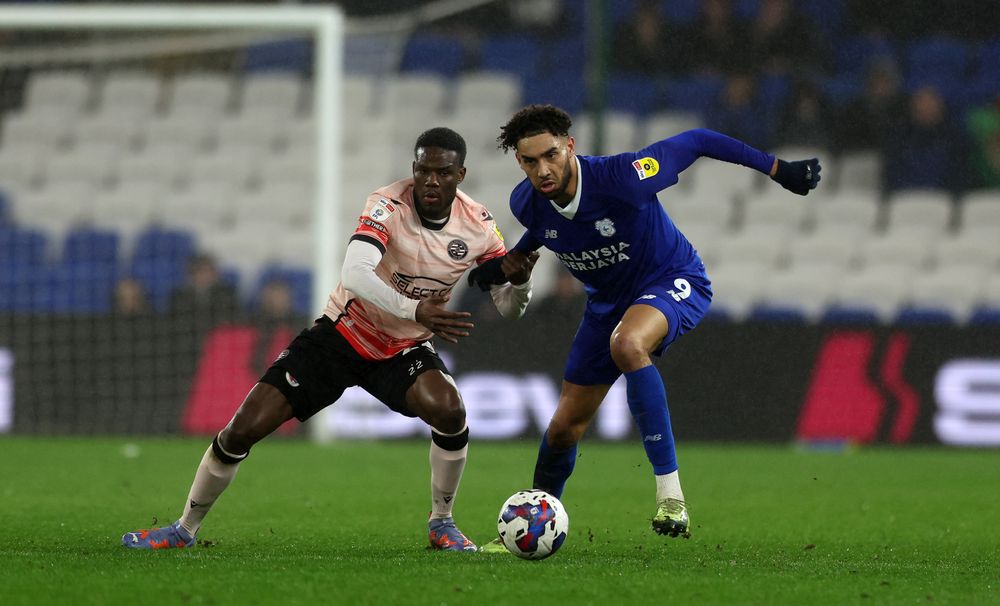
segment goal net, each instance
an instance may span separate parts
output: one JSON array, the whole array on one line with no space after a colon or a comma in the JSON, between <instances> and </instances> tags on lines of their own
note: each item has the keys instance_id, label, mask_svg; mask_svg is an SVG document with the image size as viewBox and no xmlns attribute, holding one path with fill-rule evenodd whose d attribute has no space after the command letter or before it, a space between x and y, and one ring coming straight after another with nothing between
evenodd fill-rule
<instances>
[{"instance_id":1,"label":"goal net","mask_svg":"<svg viewBox=\"0 0 1000 606\"><path fill-rule=\"evenodd\" d=\"M340 130L344 17L335 7L45 5L0 8L0 430L27 433L166 433L207 431L232 412L273 354L312 318L336 280L347 232L341 224Z\"/></svg>"}]
</instances>

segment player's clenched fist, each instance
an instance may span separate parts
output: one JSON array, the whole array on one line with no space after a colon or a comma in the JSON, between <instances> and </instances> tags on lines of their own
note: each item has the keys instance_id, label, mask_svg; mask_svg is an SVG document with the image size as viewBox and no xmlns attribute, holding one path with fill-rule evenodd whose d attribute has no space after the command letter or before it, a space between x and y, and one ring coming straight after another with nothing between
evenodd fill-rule
<instances>
[{"instance_id":1,"label":"player's clenched fist","mask_svg":"<svg viewBox=\"0 0 1000 606\"><path fill-rule=\"evenodd\" d=\"M504 275L512 284L519 285L523 284L528 281L533 268L539 257L539 253L535 250L525 255L522 251L512 250L504 256L501 264L501 268Z\"/></svg>"}]
</instances>

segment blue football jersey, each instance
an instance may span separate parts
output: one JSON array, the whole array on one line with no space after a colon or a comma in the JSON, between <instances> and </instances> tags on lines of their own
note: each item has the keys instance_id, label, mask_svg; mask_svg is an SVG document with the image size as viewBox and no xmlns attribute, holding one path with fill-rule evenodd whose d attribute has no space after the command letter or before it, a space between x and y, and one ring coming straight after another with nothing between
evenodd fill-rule
<instances>
[{"instance_id":1,"label":"blue football jersey","mask_svg":"<svg viewBox=\"0 0 1000 606\"><path fill-rule=\"evenodd\" d=\"M552 251L577 279L583 283L591 302L614 302L631 299L645 286L669 275L684 274L697 275L705 273L702 262L692 245L679 230L657 199L656 193L677 183L679 174L702 155L745 165L767 173L775 158L728 137L705 129L696 129L655 143L639 151L600 157L579 155L578 206L572 218L566 217L526 179L513 190L510 201L512 213L527 230L515 249L532 250L544 246Z\"/></svg>"}]
</instances>

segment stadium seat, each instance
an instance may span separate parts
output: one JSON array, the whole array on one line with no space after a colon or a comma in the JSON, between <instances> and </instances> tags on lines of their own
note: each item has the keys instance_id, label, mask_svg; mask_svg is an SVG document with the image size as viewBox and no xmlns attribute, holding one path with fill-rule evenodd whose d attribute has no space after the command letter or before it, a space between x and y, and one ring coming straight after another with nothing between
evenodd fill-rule
<instances>
[{"instance_id":1,"label":"stadium seat","mask_svg":"<svg viewBox=\"0 0 1000 606\"><path fill-rule=\"evenodd\" d=\"M723 199L733 199L750 194L754 190L759 173L746 167L719 161L708 158L701 158L680 176L681 182L690 180L690 184L692 196L698 199L707 200L714 198Z\"/></svg>"},{"instance_id":2,"label":"stadium seat","mask_svg":"<svg viewBox=\"0 0 1000 606\"><path fill-rule=\"evenodd\" d=\"M62 250L62 261L66 264L82 263L101 264L116 268L118 262L120 238L118 234L113 231L83 227L72 230L66 235Z\"/></svg>"},{"instance_id":3,"label":"stadium seat","mask_svg":"<svg viewBox=\"0 0 1000 606\"><path fill-rule=\"evenodd\" d=\"M256 147L262 152L269 151L277 147L282 132L291 121L291 113L287 111L263 106L257 106L252 108L247 108L241 113L237 115L226 115L219 121L216 142L216 147L220 149L231 147Z\"/></svg>"},{"instance_id":4,"label":"stadium seat","mask_svg":"<svg viewBox=\"0 0 1000 606\"><path fill-rule=\"evenodd\" d=\"M5 115L2 124L2 141L5 148L25 149L31 147L38 148L50 152L67 146L72 138L72 120L64 114L36 110L32 112L10 113Z\"/></svg>"},{"instance_id":5,"label":"stadium seat","mask_svg":"<svg viewBox=\"0 0 1000 606\"><path fill-rule=\"evenodd\" d=\"M934 230L916 226L901 227L869 239L862 244L859 258L862 266L897 266L904 269L920 270L927 266L931 257L933 241L938 234Z\"/></svg>"},{"instance_id":6,"label":"stadium seat","mask_svg":"<svg viewBox=\"0 0 1000 606\"><path fill-rule=\"evenodd\" d=\"M279 72L264 72L246 76L242 81L241 113L245 115L261 111L278 115L285 114L291 116L299 110L302 99L303 81L298 74Z\"/></svg>"},{"instance_id":7,"label":"stadium seat","mask_svg":"<svg viewBox=\"0 0 1000 606\"><path fill-rule=\"evenodd\" d=\"M701 14L701 6L699 0L661 0L660 5L664 14L670 22L679 25L692 25L698 20Z\"/></svg>"},{"instance_id":8,"label":"stadium seat","mask_svg":"<svg viewBox=\"0 0 1000 606\"><path fill-rule=\"evenodd\" d=\"M29 226L43 229L55 242L59 242L72 227L89 223L93 217L93 201L97 190L90 181L70 181L50 181L41 189L23 193L17 201L18 209L18 216L22 218L22 226Z\"/></svg>"},{"instance_id":9,"label":"stadium seat","mask_svg":"<svg viewBox=\"0 0 1000 606\"><path fill-rule=\"evenodd\" d=\"M794 199L782 189L771 187L765 189L766 195L749 195L743 206L743 223L744 229L749 228L753 229L770 227L780 229L791 235L801 232L810 221L813 204L813 196L799 199Z\"/></svg>"},{"instance_id":10,"label":"stadium seat","mask_svg":"<svg viewBox=\"0 0 1000 606\"><path fill-rule=\"evenodd\" d=\"M167 108L170 113L183 112L193 108L219 116L226 112L231 105L232 87L229 75L224 72L196 72L175 76L169 89Z\"/></svg>"},{"instance_id":11,"label":"stadium seat","mask_svg":"<svg viewBox=\"0 0 1000 606\"><path fill-rule=\"evenodd\" d=\"M962 199L959 209L960 218L959 225L961 229L988 227L1000 230L1000 191L994 190L980 190L967 193Z\"/></svg>"},{"instance_id":12,"label":"stadium seat","mask_svg":"<svg viewBox=\"0 0 1000 606\"><path fill-rule=\"evenodd\" d=\"M98 113L110 116L128 116L134 119L144 119L155 113L160 102L161 86L161 80L147 72L116 70L109 73L101 88L98 106Z\"/></svg>"},{"instance_id":13,"label":"stadium seat","mask_svg":"<svg viewBox=\"0 0 1000 606\"><path fill-rule=\"evenodd\" d=\"M734 203L730 198L722 197L715 197L707 199L696 198L684 189L674 187L660 192L658 198L668 214L683 231L690 224L713 224L724 230L730 229L734 222Z\"/></svg>"},{"instance_id":14,"label":"stadium seat","mask_svg":"<svg viewBox=\"0 0 1000 606\"><path fill-rule=\"evenodd\" d=\"M833 46L836 57L836 72L841 73L848 73L861 74L872 61L885 58L896 60L897 52L893 42L884 36L863 35L854 37L848 37L840 40Z\"/></svg>"},{"instance_id":15,"label":"stadium seat","mask_svg":"<svg viewBox=\"0 0 1000 606\"><path fill-rule=\"evenodd\" d=\"M5 145L0 148L0 187L13 191L18 191L33 188L40 184L42 173L42 164L43 152L36 147L19 148L13 145Z\"/></svg>"},{"instance_id":16,"label":"stadium seat","mask_svg":"<svg viewBox=\"0 0 1000 606\"><path fill-rule=\"evenodd\" d=\"M689 130L704 127L700 114L689 112L681 112L670 110L652 112L647 116L640 140L635 143L639 146L643 147L660 140L665 139Z\"/></svg>"},{"instance_id":17,"label":"stadium seat","mask_svg":"<svg viewBox=\"0 0 1000 606\"><path fill-rule=\"evenodd\" d=\"M823 231L798 236L792 239L786 251L788 264L793 268L826 265L838 268L842 271L846 271L855 260L858 255L858 249L859 241L849 236L832 231Z\"/></svg>"},{"instance_id":18,"label":"stadium seat","mask_svg":"<svg viewBox=\"0 0 1000 606\"><path fill-rule=\"evenodd\" d=\"M977 229L968 228L951 237L934 240L932 260L938 269L948 268L967 268L978 267L990 272L1000 267L1000 240L996 226L985 226Z\"/></svg>"},{"instance_id":19,"label":"stadium seat","mask_svg":"<svg viewBox=\"0 0 1000 606\"><path fill-rule=\"evenodd\" d=\"M261 189L240 195L236 200L234 218L237 229L243 223L270 223L273 229L281 229L287 226L307 225L312 215L315 204L311 184L286 180L266 183Z\"/></svg>"},{"instance_id":20,"label":"stadium seat","mask_svg":"<svg viewBox=\"0 0 1000 606\"><path fill-rule=\"evenodd\" d=\"M311 184L315 182L316 160L315 152L310 149L295 149L260 157L259 170L257 177L258 186L262 187L271 182L279 181L296 180ZM366 160L371 161L370 157L365 156Z\"/></svg>"},{"instance_id":21,"label":"stadium seat","mask_svg":"<svg viewBox=\"0 0 1000 606\"><path fill-rule=\"evenodd\" d=\"M728 232L720 225L714 222L699 222L691 221L678 226L683 234L697 251L707 265L713 265L719 262L716 254L719 249L719 243L723 238L728 237Z\"/></svg>"},{"instance_id":22,"label":"stadium seat","mask_svg":"<svg viewBox=\"0 0 1000 606\"><path fill-rule=\"evenodd\" d=\"M187 144L181 144L171 141L152 142L136 153L125 154L117 163L117 181L138 180L155 181L160 183L164 188L173 188L182 182L186 181L190 165L194 157L193 151Z\"/></svg>"},{"instance_id":23,"label":"stadium seat","mask_svg":"<svg viewBox=\"0 0 1000 606\"><path fill-rule=\"evenodd\" d=\"M834 264L812 263L800 263L785 271L774 272L768 276L766 291L762 293L760 305L767 309L780 311L791 309L798 310L804 318L813 321L818 320L826 308L834 301L839 282L845 274L842 268Z\"/></svg>"},{"instance_id":24,"label":"stadium seat","mask_svg":"<svg viewBox=\"0 0 1000 606\"><path fill-rule=\"evenodd\" d=\"M133 147L139 139L139 134L142 124L141 119L131 114L118 114L111 112L102 112L82 116L75 121L71 136L76 145L107 145L116 147L122 153Z\"/></svg>"},{"instance_id":25,"label":"stadium seat","mask_svg":"<svg viewBox=\"0 0 1000 606\"><path fill-rule=\"evenodd\" d=\"M891 194L887 201L888 206L887 229L891 230L913 226L923 226L942 234L951 228L953 207L951 195L947 192L935 190L899 190Z\"/></svg>"},{"instance_id":26,"label":"stadium seat","mask_svg":"<svg viewBox=\"0 0 1000 606\"><path fill-rule=\"evenodd\" d=\"M25 268L34 268L45 264L48 243L48 239L45 233L40 230L32 228L21 228L10 226L0 226L0 266L8 268L19 266Z\"/></svg>"},{"instance_id":27,"label":"stadium seat","mask_svg":"<svg viewBox=\"0 0 1000 606\"><path fill-rule=\"evenodd\" d=\"M313 67L313 41L308 38L289 38L289 39L255 43L247 48L244 53L242 67L245 73L280 71L302 74L310 73Z\"/></svg>"},{"instance_id":28,"label":"stadium seat","mask_svg":"<svg viewBox=\"0 0 1000 606\"><path fill-rule=\"evenodd\" d=\"M256 184L260 168L265 152L261 147L245 145L241 146L233 145L209 153L205 153L193 158L187 177L191 181L221 180L230 182L236 190L247 189Z\"/></svg>"},{"instance_id":29,"label":"stadium seat","mask_svg":"<svg viewBox=\"0 0 1000 606\"><path fill-rule=\"evenodd\" d=\"M400 72L432 72L437 73L447 78L454 78L465 66L465 46L460 39L448 36L416 33L406 43L400 65Z\"/></svg>"},{"instance_id":30,"label":"stadium seat","mask_svg":"<svg viewBox=\"0 0 1000 606\"><path fill-rule=\"evenodd\" d=\"M914 325L953 325L961 322L945 309L935 308L930 308L910 307L908 306L901 309L894 320L894 324L903 326Z\"/></svg>"},{"instance_id":31,"label":"stadium seat","mask_svg":"<svg viewBox=\"0 0 1000 606\"><path fill-rule=\"evenodd\" d=\"M966 75L970 61L970 52L966 43L955 38L944 36L936 36L917 40L912 43L907 54L907 83L950 81L951 80L962 81Z\"/></svg>"},{"instance_id":32,"label":"stadium seat","mask_svg":"<svg viewBox=\"0 0 1000 606\"><path fill-rule=\"evenodd\" d=\"M541 44L535 37L524 35L486 37L481 43L479 56L479 69L486 71L492 71L512 73L525 83L531 82L537 78L542 54Z\"/></svg>"},{"instance_id":33,"label":"stadium seat","mask_svg":"<svg viewBox=\"0 0 1000 606\"><path fill-rule=\"evenodd\" d=\"M550 73L544 78L531 78L524 81L524 104L538 103L545 104L555 104L567 111L572 115L576 115L584 110L586 103L586 84L582 75L566 72Z\"/></svg>"},{"instance_id":34,"label":"stadium seat","mask_svg":"<svg viewBox=\"0 0 1000 606\"><path fill-rule=\"evenodd\" d=\"M664 92L667 109L691 113L703 116L706 109L715 105L725 87L725 80L719 76L695 76L671 80L666 86Z\"/></svg>"},{"instance_id":35,"label":"stadium seat","mask_svg":"<svg viewBox=\"0 0 1000 606\"><path fill-rule=\"evenodd\" d=\"M862 234L869 234L874 230L879 218L880 205L877 194L873 191L865 190L849 190L841 188L836 194L818 199L814 206L813 222L815 231L829 231L835 233L846 233L850 231Z\"/></svg>"},{"instance_id":36,"label":"stadium seat","mask_svg":"<svg viewBox=\"0 0 1000 606\"><path fill-rule=\"evenodd\" d=\"M70 115L76 115L82 113L87 107L91 101L91 85L92 79L89 74L78 71L61 71L47 72L39 71L33 73L28 81L25 96L25 106L34 111L47 109Z\"/></svg>"},{"instance_id":37,"label":"stadium seat","mask_svg":"<svg viewBox=\"0 0 1000 606\"><path fill-rule=\"evenodd\" d=\"M310 116L302 116L291 121L284 130L278 134L278 139L277 143L278 149L290 150L293 149L315 149L317 133L317 128L315 120Z\"/></svg>"},{"instance_id":38,"label":"stadium seat","mask_svg":"<svg viewBox=\"0 0 1000 606\"><path fill-rule=\"evenodd\" d=\"M96 189L107 185L113 180L122 150L119 146L113 144L94 142L81 142L77 146L62 153L49 157L45 163L44 177L47 182L74 181L91 183Z\"/></svg>"},{"instance_id":39,"label":"stadium seat","mask_svg":"<svg viewBox=\"0 0 1000 606\"><path fill-rule=\"evenodd\" d=\"M776 268L785 258L785 254L788 244L788 235L780 227L768 227L753 227L739 231L732 236L719 241L717 251L718 259L724 266L731 263L749 262L756 263L768 268Z\"/></svg>"},{"instance_id":40,"label":"stadium seat","mask_svg":"<svg viewBox=\"0 0 1000 606\"><path fill-rule=\"evenodd\" d=\"M593 115L588 113L575 117L572 133L576 141L576 149L579 154L600 154L604 155L640 149L645 146L645 142L637 141L638 126L636 116L630 113L615 111L610 111L604 114L604 136L602 149L596 150L594 123Z\"/></svg>"},{"instance_id":41,"label":"stadium seat","mask_svg":"<svg viewBox=\"0 0 1000 606\"><path fill-rule=\"evenodd\" d=\"M626 113L630 113L640 119L650 113L661 109L663 96L656 82L645 76L632 76L612 75L607 82L607 105L609 110Z\"/></svg>"},{"instance_id":42,"label":"stadium seat","mask_svg":"<svg viewBox=\"0 0 1000 606\"><path fill-rule=\"evenodd\" d=\"M882 158L877 152L861 151L846 153L840 158L838 176L836 180L836 186L841 189L846 188L854 190L865 190L873 192L880 191L882 186Z\"/></svg>"},{"instance_id":43,"label":"stadium seat","mask_svg":"<svg viewBox=\"0 0 1000 606\"><path fill-rule=\"evenodd\" d=\"M94 199L93 224L99 227L116 230L122 238L122 249L129 250L138 234L150 226L154 219L162 217L167 190L165 184L157 180L133 179L129 178L120 182L116 188L98 192Z\"/></svg>"},{"instance_id":44,"label":"stadium seat","mask_svg":"<svg viewBox=\"0 0 1000 606\"><path fill-rule=\"evenodd\" d=\"M312 303L312 272L306 268L291 266L280 266L276 265L263 268L258 278L254 299L259 295L260 289L269 282L277 279L287 282L292 289L293 306L296 312L308 316L316 313Z\"/></svg>"},{"instance_id":45,"label":"stadium seat","mask_svg":"<svg viewBox=\"0 0 1000 606\"><path fill-rule=\"evenodd\" d=\"M193 153L211 146L216 138L216 132L220 116L211 110L198 108L193 106L188 106L165 116L157 116L146 122L141 130L140 136L141 146L155 146L169 144L180 146L185 146Z\"/></svg>"},{"instance_id":46,"label":"stadium seat","mask_svg":"<svg viewBox=\"0 0 1000 606\"><path fill-rule=\"evenodd\" d=\"M835 294L835 307L842 309L866 309L874 312L880 321L887 322L896 316L902 304L908 297L912 278L916 270L898 266L881 265L866 267L858 272L846 274Z\"/></svg>"},{"instance_id":47,"label":"stadium seat","mask_svg":"<svg viewBox=\"0 0 1000 606\"><path fill-rule=\"evenodd\" d=\"M460 111L464 108L475 108L490 111L495 110L501 113L510 114L520 105L523 93L521 81L511 74L503 72L487 72L480 71L463 74L457 78L455 88L455 111Z\"/></svg>"},{"instance_id":48,"label":"stadium seat","mask_svg":"<svg viewBox=\"0 0 1000 606\"><path fill-rule=\"evenodd\" d=\"M944 311L959 323L965 323L970 317L975 306L984 296L986 271L982 268L960 268L952 267L942 271L922 272L915 276L911 284L911 291L907 306L914 310L933 310Z\"/></svg>"},{"instance_id":49,"label":"stadium seat","mask_svg":"<svg viewBox=\"0 0 1000 606\"><path fill-rule=\"evenodd\" d=\"M714 296L713 305L733 320L739 321L747 318L752 310L762 299L767 287L767 282L772 272L771 267L758 263L743 261L735 261L730 263L723 262L717 267L710 267L709 272L712 282Z\"/></svg>"},{"instance_id":50,"label":"stadium seat","mask_svg":"<svg viewBox=\"0 0 1000 606\"><path fill-rule=\"evenodd\" d=\"M343 83L343 112L345 117L355 116L359 118L373 113L375 109L375 82L373 78L365 75L350 74L345 76Z\"/></svg>"},{"instance_id":51,"label":"stadium seat","mask_svg":"<svg viewBox=\"0 0 1000 606\"><path fill-rule=\"evenodd\" d=\"M388 112L394 117L397 112L420 113L427 115L435 115L444 111L448 87L447 81L438 74L431 73L409 72L390 79L384 83L383 99L384 103L382 110Z\"/></svg>"}]
</instances>

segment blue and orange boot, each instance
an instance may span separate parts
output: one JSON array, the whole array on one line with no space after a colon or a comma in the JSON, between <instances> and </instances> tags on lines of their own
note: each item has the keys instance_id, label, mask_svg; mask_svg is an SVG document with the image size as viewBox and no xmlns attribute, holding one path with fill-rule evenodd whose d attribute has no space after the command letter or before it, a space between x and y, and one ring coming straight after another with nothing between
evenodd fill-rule
<instances>
[{"instance_id":1,"label":"blue and orange boot","mask_svg":"<svg viewBox=\"0 0 1000 606\"><path fill-rule=\"evenodd\" d=\"M197 537L189 535L178 521L169 526L145 530L139 530L127 533L122 536L122 543L124 547L134 549L161 549L194 547Z\"/></svg>"},{"instance_id":2,"label":"blue and orange boot","mask_svg":"<svg viewBox=\"0 0 1000 606\"><path fill-rule=\"evenodd\" d=\"M452 518L448 517L443 519L432 519L428 521L429 541L432 548L440 550L465 551L476 552L478 547L462 533L456 526Z\"/></svg>"}]
</instances>

